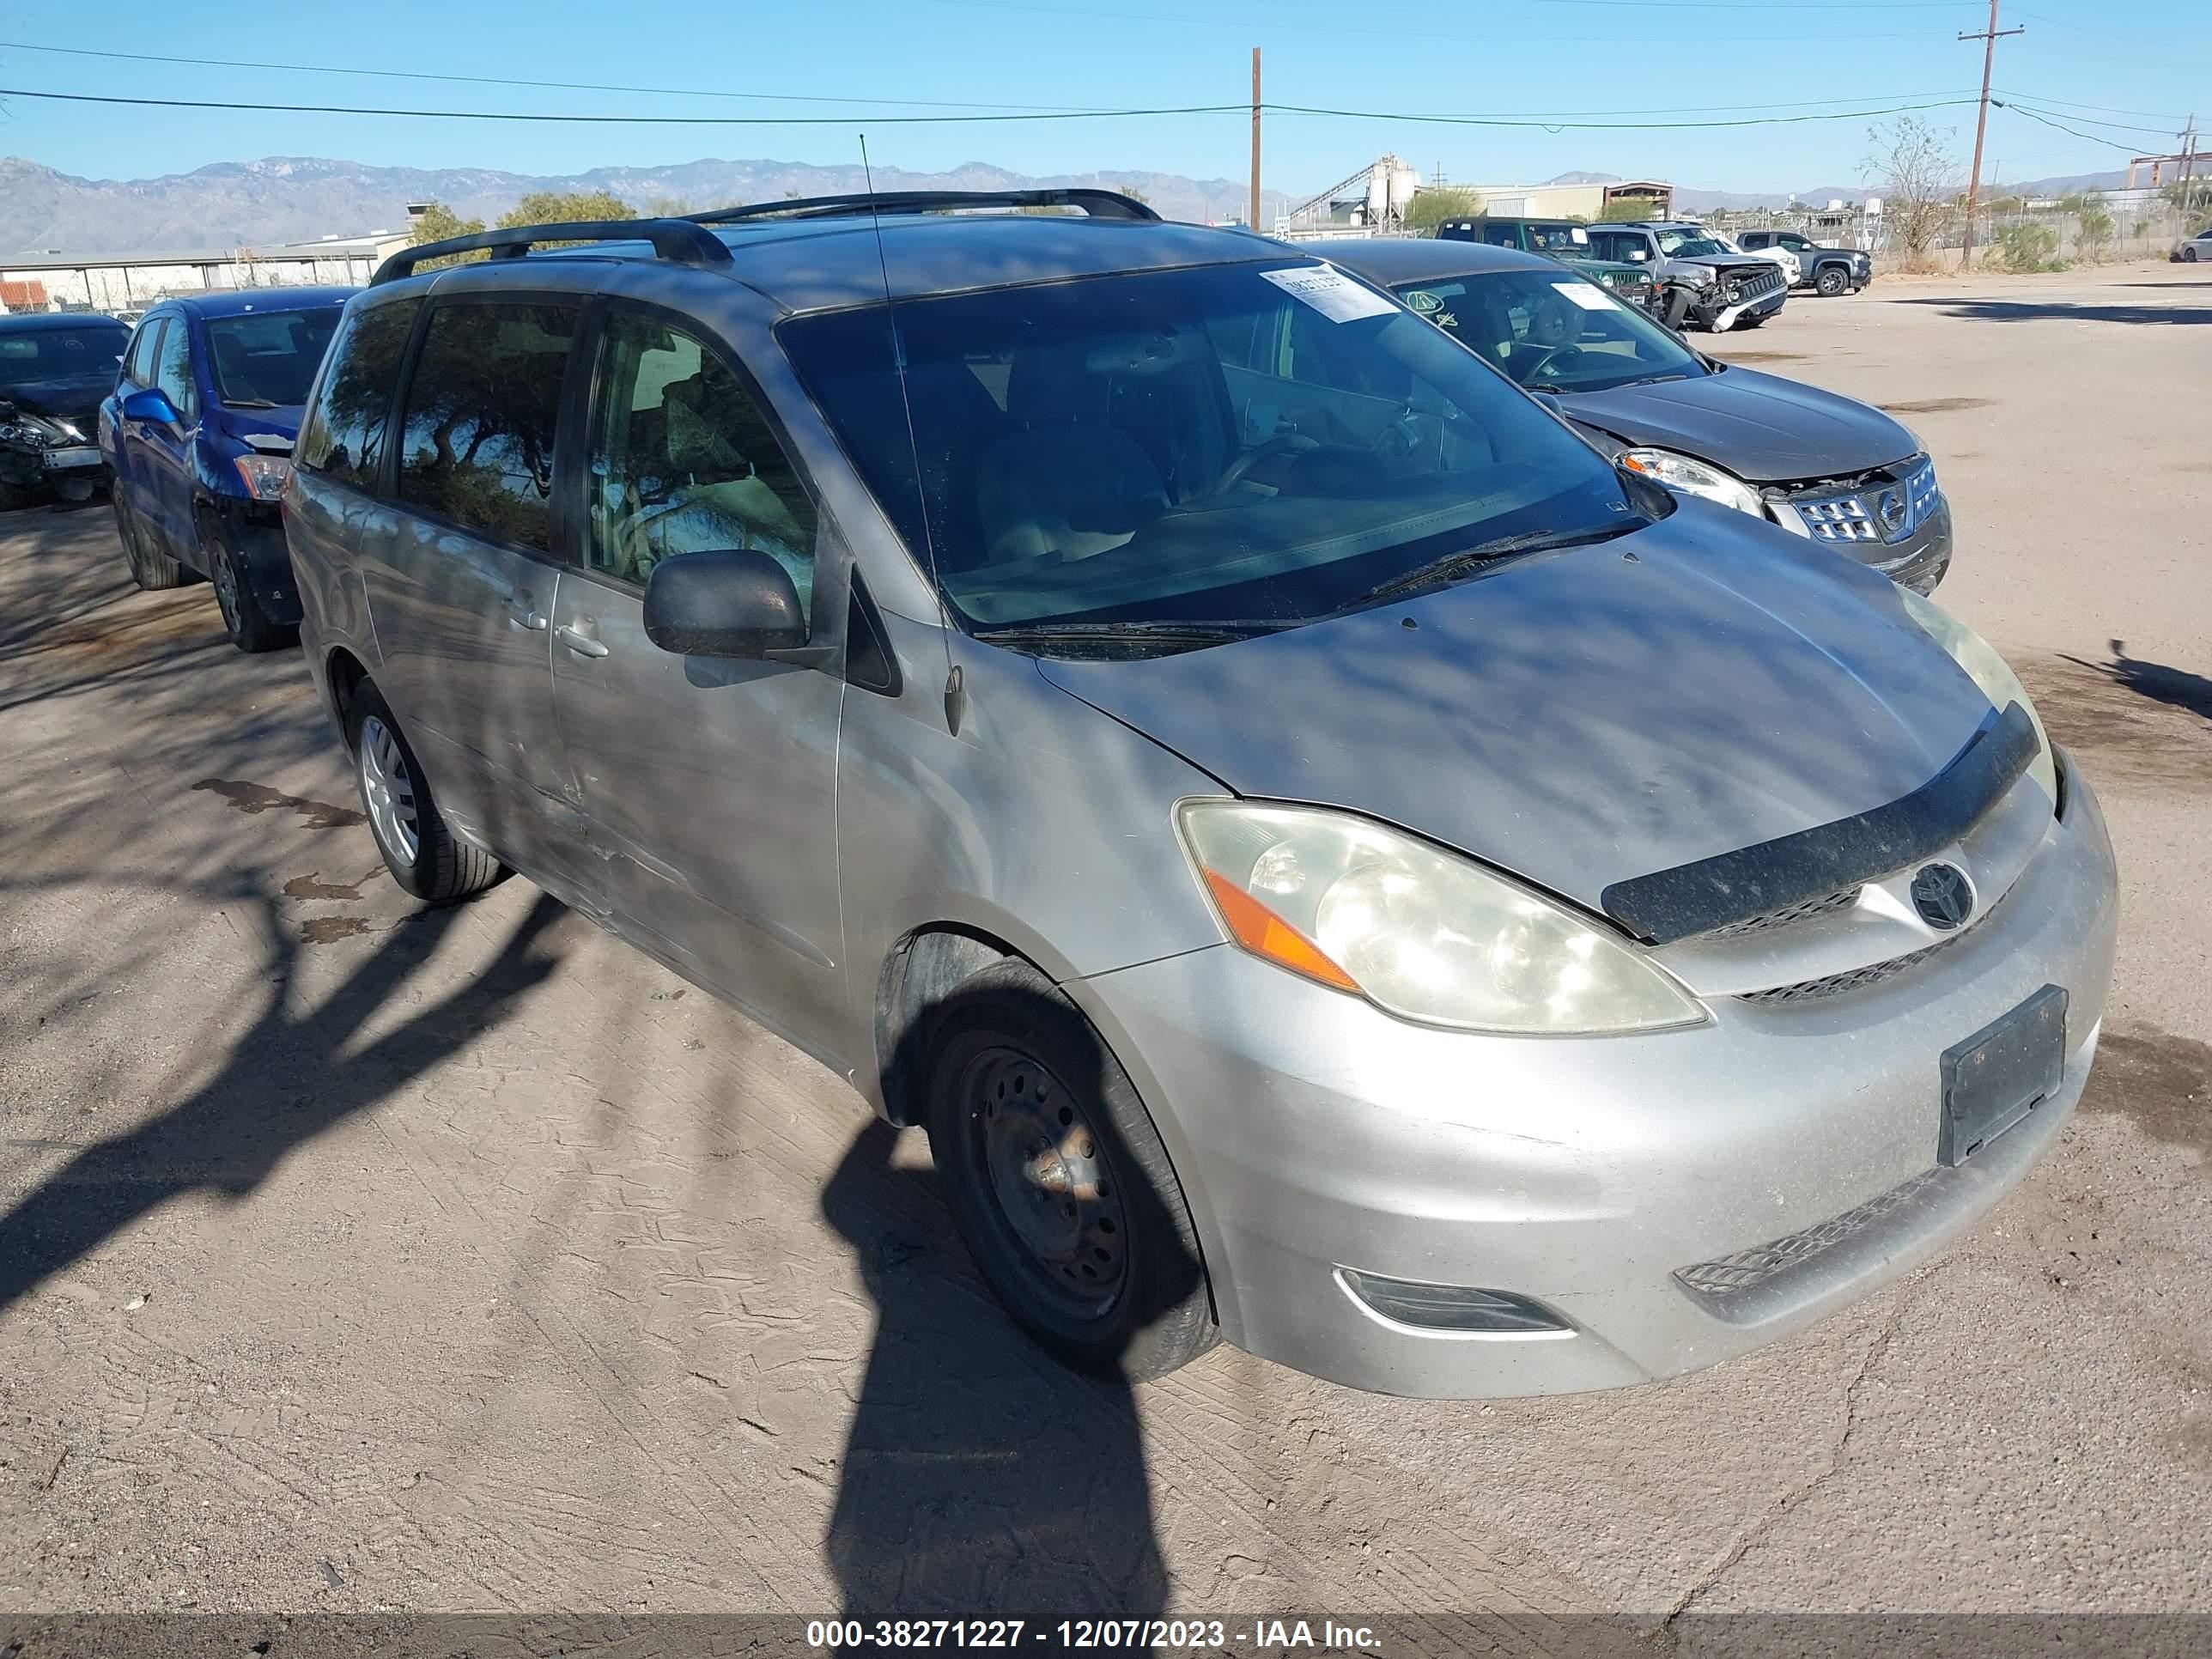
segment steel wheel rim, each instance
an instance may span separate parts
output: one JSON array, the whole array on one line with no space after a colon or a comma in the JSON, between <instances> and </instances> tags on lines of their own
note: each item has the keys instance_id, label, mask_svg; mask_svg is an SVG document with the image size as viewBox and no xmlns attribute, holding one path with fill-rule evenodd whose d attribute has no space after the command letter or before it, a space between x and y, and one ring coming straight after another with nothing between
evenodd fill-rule
<instances>
[{"instance_id":1,"label":"steel wheel rim","mask_svg":"<svg viewBox=\"0 0 2212 1659\"><path fill-rule=\"evenodd\" d=\"M236 574L227 550L218 546L210 561L213 581L220 611L228 629L234 635L240 631L240 610Z\"/></svg>"},{"instance_id":2,"label":"steel wheel rim","mask_svg":"<svg viewBox=\"0 0 2212 1659\"><path fill-rule=\"evenodd\" d=\"M1032 1057L1003 1047L979 1054L964 1069L959 1084L967 1109L970 1155L981 1170L1009 1251L1034 1289L1064 1313L1093 1319L1109 1311L1121 1295L1127 1277L1128 1222L1118 1182L1107 1164L1102 1141L1074 1096Z\"/></svg>"},{"instance_id":3,"label":"steel wheel rim","mask_svg":"<svg viewBox=\"0 0 2212 1659\"><path fill-rule=\"evenodd\" d=\"M380 718L372 714L364 719L361 731L359 763L362 787L374 830L385 849L410 867L416 862L420 848L419 813L414 783L394 732Z\"/></svg>"}]
</instances>

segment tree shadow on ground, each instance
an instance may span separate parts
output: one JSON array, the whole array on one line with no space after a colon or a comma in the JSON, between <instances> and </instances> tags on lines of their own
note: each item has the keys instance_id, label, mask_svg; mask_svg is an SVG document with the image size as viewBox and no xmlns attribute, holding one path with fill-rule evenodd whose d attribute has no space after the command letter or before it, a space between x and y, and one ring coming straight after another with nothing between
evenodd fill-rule
<instances>
[{"instance_id":1,"label":"tree shadow on ground","mask_svg":"<svg viewBox=\"0 0 2212 1659\"><path fill-rule=\"evenodd\" d=\"M878 1322L847 1444L825 1549L851 1619L1005 1614L1033 1620L1023 1648L1057 1651L1060 1619L1155 1617L1166 1607L1169 1583L1155 1529L1139 1413L1127 1381L1076 1374L1027 1339L980 1282L942 1199L939 1172L893 1164L902 1130L876 1121L859 1133L823 1194L823 1215L853 1247ZM1152 1237L1168 1283L1188 1287L1203 1269L1150 1224L1162 1197L1127 1156L1100 1161L1122 1187L1133 1235ZM1061 1075L1052 1078L1062 1097L1096 1096L1097 1079ZM1109 1152L1122 1144L1110 1126L1102 1134Z\"/></svg>"},{"instance_id":2,"label":"tree shadow on ground","mask_svg":"<svg viewBox=\"0 0 2212 1659\"><path fill-rule=\"evenodd\" d=\"M2069 655L2064 659L2102 675L2114 684L2150 701L2181 709L2212 721L2212 678L2171 666L2128 656L2123 640L2110 640L2112 660L2096 664Z\"/></svg>"},{"instance_id":3,"label":"tree shadow on ground","mask_svg":"<svg viewBox=\"0 0 2212 1659\"><path fill-rule=\"evenodd\" d=\"M0 1218L0 1312L169 1200L202 1190L240 1201L258 1188L292 1151L432 1071L507 1013L519 996L551 975L558 959L542 949L542 937L562 912L556 901L542 896L515 927L486 970L364 1043L363 1032L397 1005L409 981L465 914L455 908L420 913L400 923L332 994L304 1013L293 1008L301 957L272 899L258 904L273 960L265 1009L234 1043L216 1074L181 1102L128 1131L86 1147L38 1183Z\"/></svg>"},{"instance_id":4,"label":"tree shadow on ground","mask_svg":"<svg viewBox=\"0 0 2212 1659\"><path fill-rule=\"evenodd\" d=\"M2212 306L2098 305L2051 301L1964 300L1938 296L1901 298L1889 302L1910 306L1942 307L1948 317L1995 322L2020 322L2045 320L2179 325L2212 324Z\"/></svg>"}]
</instances>

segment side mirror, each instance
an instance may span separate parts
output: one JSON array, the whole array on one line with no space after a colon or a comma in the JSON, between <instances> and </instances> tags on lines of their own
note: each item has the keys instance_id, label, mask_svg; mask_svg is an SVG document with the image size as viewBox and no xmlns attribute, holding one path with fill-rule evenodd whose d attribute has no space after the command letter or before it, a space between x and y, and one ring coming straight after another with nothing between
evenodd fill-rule
<instances>
[{"instance_id":1,"label":"side mirror","mask_svg":"<svg viewBox=\"0 0 2212 1659\"><path fill-rule=\"evenodd\" d=\"M181 424L181 416L167 396L157 388L143 388L126 393L119 409L123 418L130 421L167 426Z\"/></svg>"},{"instance_id":2,"label":"side mirror","mask_svg":"<svg viewBox=\"0 0 2212 1659\"><path fill-rule=\"evenodd\" d=\"M799 594L789 574L770 555L756 550L708 550L680 555L656 564L648 580L643 600L643 626L649 639L660 648L673 653L723 659L759 659L806 646L807 629Z\"/></svg>"}]
</instances>

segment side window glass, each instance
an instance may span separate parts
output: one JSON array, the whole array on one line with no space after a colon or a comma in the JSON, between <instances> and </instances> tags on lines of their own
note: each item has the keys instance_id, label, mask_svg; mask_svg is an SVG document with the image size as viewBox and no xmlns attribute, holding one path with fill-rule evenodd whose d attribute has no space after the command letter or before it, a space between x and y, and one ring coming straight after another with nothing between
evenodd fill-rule
<instances>
[{"instance_id":1,"label":"side window glass","mask_svg":"<svg viewBox=\"0 0 2212 1659\"><path fill-rule=\"evenodd\" d=\"M810 615L817 527L816 510L763 416L732 368L694 337L647 316L617 312L606 325L592 435L587 497L587 562L591 568L623 581L643 584L659 561L690 551L749 549L767 552L787 570Z\"/></svg>"},{"instance_id":2,"label":"side window glass","mask_svg":"<svg viewBox=\"0 0 2212 1659\"><path fill-rule=\"evenodd\" d=\"M157 317L143 323L126 356L125 378L133 386L145 387L153 384L157 343L167 321L166 317Z\"/></svg>"},{"instance_id":3,"label":"side window glass","mask_svg":"<svg viewBox=\"0 0 2212 1659\"><path fill-rule=\"evenodd\" d=\"M347 320L332 343L330 366L306 421L295 452L296 465L366 492L375 489L402 362L421 307L418 300L386 304L356 313Z\"/></svg>"},{"instance_id":4,"label":"side window glass","mask_svg":"<svg viewBox=\"0 0 2212 1659\"><path fill-rule=\"evenodd\" d=\"M1486 244L1515 249L1518 245L1517 228L1510 224L1487 224L1483 228L1482 239Z\"/></svg>"},{"instance_id":5,"label":"side window glass","mask_svg":"<svg viewBox=\"0 0 2212 1659\"><path fill-rule=\"evenodd\" d=\"M190 422L198 417L198 398L191 372L188 328L182 316L170 318L156 354L155 385L167 396L185 422Z\"/></svg>"},{"instance_id":6,"label":"side window glass","mask_svg":"<svg viewBox=\"0 0 2212 1659\"><path fill-rule=\"evenodd\" d=\"M454 301L433 307L427 336L410 386L402 432L398 492L400 497L489 538L543 551L550 550L556 416L578 311L569 305Z\"/></svg>"}]
</instances>

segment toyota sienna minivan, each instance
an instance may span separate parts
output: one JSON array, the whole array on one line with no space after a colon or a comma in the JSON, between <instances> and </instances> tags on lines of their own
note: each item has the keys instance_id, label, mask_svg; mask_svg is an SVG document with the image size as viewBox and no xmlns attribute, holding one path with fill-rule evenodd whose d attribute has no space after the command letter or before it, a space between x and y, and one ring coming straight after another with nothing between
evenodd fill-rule
<instances>
[{"instance_id":1,"label":"toyota sienna minivan","mask_svg":"<svg viewBox=\"0 0 2212 1659\"><path fill-rule=\"evenodd\" d=\"M2114 864L2096 801L1998 655L1935 605L1779 528L1618 470L1484 360L1364 281L1253 234L1164 223L1124 198L1066 191L830 198L672 219L495 232L398 253L349 307L312 397L284 505L312 675L350 749L371 830L398 883L439 904L516 871L831 1066L892 1122L926 1126L940 1185L981 1273L1021 1327L1078 1367L1155 1377L1221 1340L1355 1387L1418 1396L1504 1395L1629 1385L1726 1359L1866 1294L1972 1224L2055 1140L2092 1063L2115 944ZM480 248L490 259L418 271L421 258Z\"/></svg>"}]
</instances>

